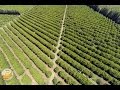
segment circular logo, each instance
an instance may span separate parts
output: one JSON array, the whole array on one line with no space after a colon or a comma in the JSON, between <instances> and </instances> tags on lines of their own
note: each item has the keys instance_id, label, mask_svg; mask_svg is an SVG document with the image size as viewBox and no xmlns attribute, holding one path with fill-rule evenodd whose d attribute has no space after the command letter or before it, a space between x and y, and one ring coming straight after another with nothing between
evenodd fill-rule
<instances>
[{"instance_id":1,"label":"circular logo","mask_svg":"<svg viewBox=\"0 0 120 90\"><path fill-rule=\"evenodd\" d=\"M12 70L7 68L8 69L4 69L1 73L1 77L2 75L3 80L8 80L12 79L13 75L13 74Z\"/></svg>"}]
</instances>

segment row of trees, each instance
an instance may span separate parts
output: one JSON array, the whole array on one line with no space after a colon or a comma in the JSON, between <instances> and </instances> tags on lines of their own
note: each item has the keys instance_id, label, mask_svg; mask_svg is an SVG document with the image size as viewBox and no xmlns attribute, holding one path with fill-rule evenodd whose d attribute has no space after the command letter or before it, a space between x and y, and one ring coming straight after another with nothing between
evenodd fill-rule
<instances>
[{"instance_id":1,"label":"row of trees","mask_svg":"<svg viewBox=\"0 0 120 90\"><path fill-rule=\"evenodd\" d=\"M82 73L83 73L87 76L91 78L92 77L94 73L81 64L75 60L73 59L75 58L72 58L65 53L61 51L57 54L61 57L59 58L61 58L69 64L78 70Z\"/></svg>"},{"instance_id":2,"label":"row of trees","mask_svg":"<svg viewBox=\"0 0 120 90\"><path fill-rule=\"evenodd\" d=\"M99 43L97 44L100 45L95 48L91 47L91 43L92 45L91 41L87 41L90 39L88 38L86 38L86 39L82 37L76 37L76 38L72 36L76 36L75 35L71 33L70 35L70 32L67 36L66 34L63 40L73 45L74 46L75 46L79 49L86 53L85 51L87 50L83 50L82 47L85 46L83 47L87 48L93 52L97 53L97 54L101 55L106 58L109 59L113 60L112 61L119 64L120 62L118 61L119 57L119 53L116 52L116 48L114 51L114 47L111 47L105 44L101 43L99 41L96 42L99 42ZM111 59L111 55L115 58L113 59L114 58ZM72 40L75 42L70 41ZM107 54L108 56L109 57L106 56ZM83 46L78 46L81 45ZM102 55L101 53L102 51Z\"/></svg>"},{"instance_id":3,"label":"row of trees","mask_svg":"<svg viewBox=\"0 0 120 90\"><path fill-rule=\"evenodd\" d=\"M61 71L57 73L59 74L58 75L62 78L63 78L66 83L70 85L79 85L77 82L66 74L65 71Z\"/></svg>"},{"instance_id":4,"label":"row of trees","mask_svg":"<svg viewBox=\"0 0 120 90\"><path fill-rule=\"evenodd\" d=\"M21 28L19 25L21 24L17 23L14 19L14 23L12 23L10 24L20 32L18 33L20 33L30 41L36 45L39 49L49 57L52 59L56 58L55 57L53 53L51 52L49 52L51 51L47 48L37 40L28 33L25 32L25 28L26 30L28 29L23 27L25 26L21 25ZM23 28L24 28L24 29L23 30Z\"/></svg>"},{"instance_id":5,"label":"row of trees","mask_svg":"<svg viewBox=\"0 0 120 90\"><path fill-rule=\"evenodd\" d=\"M116 69L111 68L112 66L117 67L114 65L117 65L111 62L108 61L110 60L104 59L99 57L100 56L96 55L97 57L96 58L92 58L89 54L86 54L82 52L81 51L76 49L68 44L69 45L65 44L68 46L66 46L67 48L64 48L62 51L63 51L74 59L78 61L80 59L84 59L88 60L94 64L92 65L95 65L100 68L103 69L105 70L103 71L105 71L113 76L118 79L120 79L120 78L119 74L120 75L119 71L116 70L119 70L119 66L118 64L117 69L115 68ZM66 49L69 48L73 50L72 51L68 49ZM109 64L111 67L106 66ZM78 54L82 57L80 57L76 54ZM99 62L101 61L104 63ZM60 56L63 57L63 56L64 55ZM98 57L100 58L98 60Z\"/></svg>"},{"instance_id":6,"label":"row of trees","mask_svg":"<svg viewBox=\"0 0 120 90\"><path fill-rule=\"evenodd\" d=\"M13 15L20 15L20 13L18 11L14 10L1 10L0 8L0 14L4 14Z\"/></svg>"},{"instance_id":7,"label":"row of trees","mask_svg":"<svg viewBox=\"0 0 120 90\"><path fill-rule=\"evenodd\" d=\"M18 38L11 32L10 31L7 27L3 27L5 32L6 32L11 39L19 46L30 59L30 61L31 59L33 63L46 75L46 77L50 78L48 77L50 77L52 73L51 72L47 70L47 68L43 62L31 51L28 47L19 40L19 38ZM28 69L32 66L29 60L28 60L24 57L22 56L24 56L21 52L18 56L22 61L22 62L27 69L28 67ZM15 51L16 51L19 49L15 47ZM17 54L20 52L15 53Z\"/></svg>"},{"instance_id":8,"label":"row of trees","mask_svg":"<svg viewBox=\"0 0 120 90\"><path fill-rule=\"evenodd\" d=\"M113 37L112 38L110 34L109 37L110 38L104 37L104 36L99 34L98 32L98 34L91 32L93 31L84 30L84 32L79 30L78 31L74 31L74 32L70 30L68 30L67 29L66 34L69 34L76 38L82 39L80 40L87 42L85 43L89 43L87 44L92 46L94 44L98 45L102 45L103 47L107 46L107 48L108 48L115 52L116 54L118 50L115 48L119 48L120 49L117 45L118 45L118 42L119 40ZM93 38L95 39L92 39ZM105 43L107 44L104 44ZM109 48L110 47L112 48Z\"/></svg>"},{"instance_id":9,"label":"row of trees","mask_svg":"<svg viewBox=\"0 0 120 90\"><path fill-rule=\"evenodd\" d=\"M68 15L70 14L72 18L67 18L67 25L65 29L65 33L63 38L61 39L63 40L62 44L64 48L62 50L63 54L60 54L60 58L62 59L72 66L74 65L74 68L75 67L75 63L76 61L86 68L93 72L95 74L107 81L111 84L118 85L120 84L120 75L119 70L120 68L118 64L119 63L119 59L114 56L116 60L112 59L113 60L109 60L109 56L112 56L112 52L114 54L115 52L108 48L107 48L108 46L112 47L106 43L111 43L112 46L116 42L115 39L117 38L113 37L117 32L115 27L114 26L113 22L108 19L97 13L96 13L88 7L86 6L82 6L76 7L78 6L74 6L71 8L69 8ZM109 54L98 49L95 47L99 46L103 47L103 44L105 48L102 49L108 49L108 50L110 54ZM109 40L108 36L108 34L111 39L114 39L114 42ZM94 31L97 31L101 32L100 35L96 32ZM103 52L105 54L102 56L101 56ZM71 59L69 59L72 58L74 62L71 61ZM77 67L80 65L78 64L76 67ZM113 47L114 49L117 47ZM106 58L105 57L106 54L107 55ZM102 34L103 32L104 36ZM108 37L107 38L107 39L104 38ZM68 57L67 56L65 57L66 54ZM81 9L78 9L79 8ZM75 23L76 22L78 23ZM66 60L67 59L69 60ZM71 62L73 63L70 63Z\"/></svg>"},{"instance_id":10,"label":"row of trees","mask_svg":"<svg viewBox=\"0 0 120 90\"><path fill-rule=\"evenodd\" d=\"M19 19L17 21L21 23L21 24L25 26L30 30L34 32L36 34L41 37L45 40L52 44L52 45L57 46L57 42L48 35L50 34L46 35L44 33L40 32L34 28L30 25L24 22L26 21ZM41 30L41 29L40 28L40 30Z\"/></svg>"},{"instance_id":11,"label":"row of trees","mask_svg":"<svg viewBox=\"0 0 120 90\"><path fill-rule=\"evenodd\" d=\"M45 19L43 15L42 16L37 14L31 14L33 13L29 14L25 14L24 16L31 18L33 18L37 20L39 20L39 22L42 22L51 26L54 28L57 28L55 29L59 31L60 25L60 23L58 22L56 22L59 18L57 16L56 20L57 19L56 21L54 20L50 21L52 20L49 20L49 18L53 18L51 17L47 18L47 20ZM55 19L55 18L54 17L54 19Z\"/></svg>"},{"instance_id":12,"label":"row of trees","mask_svg":"<svg viewBox=\"0 0 120 90\"><path fill-rule=\"evenodd\" d=\"M29 22L33 22L35 25L40 27L44 29L49 32L50 32L57 37L59 36L60 31L56 30L56 28L53 28L55 27L48 25L50 24L45 24L44 22L40 22L36 19L26 16L21 16L22 18L26 20L26 18Z\"/></svg>"},{"instance_id":13,"label":"row of trees","mask_svg":"<svg viewBox=\"0 0 120 90\"><path fill-rule=\"evenodd\" d=\"M28 27L27 29L25 24L24 26L23 24L20 20L16 20L15 23L20 27L27 33L30 35L31 35L31 37L35 38L35 39L45 46L46 46L46 49L48 49L52 51L56 51L56 48L50 43L45 40L39 36L33 31L31 31ZM42 45L41 44L41 46L42 46Z\"/></svg>"},{"instance_id":14,"label":"row of trees","mask_svg":"<svg viewBox=\"0 0 120 90\"><path fill-rule=\"evenodd\" d=\"M60 58L56 60L56 63L60 66L68 73L76 79L76 80L82 84L87 85L92 85L92 82L86 77L81 73L80 73L74 68L65 62L61 59Z\"/></svg>"},{"instance_id":15,"label":"row of trees","mask_svg":"<svg viewBox=\"0 0 120 90\"><path fill-rule=\"evenodd\" d=\"M107 57L105 52L104 54L103 52L104 56L104 57L102 57L103 55L102 56L100 51L100 55L95 53L93 50L93 53L90 49L89 51L88 48L86 48L83 46L77 44L77 48L73 47L75 46L70 45L71 43L70 44L68 40L65 42L63 42L63 46L68 48L82 57L88 59L90 59L90 55L91 56L103 62L104 64L109 65L115 69L119 71L120 70L120 66L117 64L113 62L115 62L117 61L113 59L110 61L110 60L106 58ZM108 56L109 59L109 54L107 54ZM65 49L64 47L63 51ZM119 62L120 61L117 62L118 64ZM67 42L67 43L66 44L66 42ZM89 47L90 47L90 46L89 45ZM70 53L69 52L69 54L70 54ZM74 55L73 54L73 56L74 56ZM87 55L87 56L86 57L86 55ZM105 59L105 60L104 61L104 59Z\"/></svg>"},{"instance_id":16,"label":"row of trees","mask_svg":"<svg viewBox=\"0 0 120 90\"><path fill-rule=\"evenodd\" d=\"M94 59L90 59L90 57L87 54L89 54L88 52L87 54L83 54L83 52L85 52L87 49L85 49L83 50L80 48L80 50L77 50L77 49L75 50L75 48L72 49L72 46L71 46L68 44L67 48L68 48L74 51L75 52L80 55L81 57L83 57L83 58L81 58L77 56L73 53L70 50L68 51L68 49L65 50L65 48L62 50L69 55L74 58L72 58L83 64L83 65L87 66L87 65L90 65L90 64L87 64L87 62L85 62L83 63L83 59L89 59L93 64L97 65L97 67L101 67L101 69L104 64L101 63L101 64L99 62L96 62L97 60L94 61L91 61L91 60L94 60ZM112 75L114 75L114 77L119 78L119 74L118 74L118 71L115 71L116 73L111 73L114 72L114 69L110 69L108 70L108 73L112 74ZM99 59L102 60L102 62L103 62L107 64L109 62L108 60L106 61L105 58L104 59ZM109 63L110 66L113 65L113 67L116 67L116 69L118 69L118 67L115 66L114 63ZM63 54L62 53L60 57L65 60L64 58L62 58L63 57ZM63 43L64 47L66 47L65 42ZM97 57L99 56L97 54L94 53L94 54L91 55L97 55ZM106 65L104 69L108 67ZM82 50L83 52L79 51ZM74 43L72 42L73 45ZM76 50L78 51L76 52ZM92 51L91 53L93 53ZM97 63L99 63L98 65ZM99 74L97 73L97 75ZM117 66L119 66L117 65ZM87 56L86 55L87 55ZM96 57L95 58L96 58ZM98 58L97 59L98 59ZM81 60L82 60L82 61ZM86 63L86 64L85 63ZM111 65L110 64L111 64ZM95 68L95 67L94 67ZM106 70L107 70L107 69ZM95 71L95 70L94 70ZM103 76L104 77L104 76ZM116 77L117 76L117 77Z\"/></svg>"},{"instance_id":17,"label":"row of trees","mask_svg":"<svg viewBox=\"0 0 120 90\"><path fill-rule=\"evenodd\" d=\"M87 59L81 57L83 57L75 56L75 55L72 55L75 56L74 58L77 58L75 60L83 65L92 71L91 71L97 75L105 79L106 80L110 83L114 85L119 85L120 84L120 81L108 74L107 72L105 72L105 71L99 68L98 68L98 65L99 67L102 67L103 65L102 66L99 66L99 65L101 65L100 63L97 62L97 63L95 62L96 60L93 59L91 57L90 62ZM112 73L112 71L111 71L112 75L114 75L115 77L118 76L117 78L119 78L119 73L117 72L116 73ZM63 57L63 55L60 56L63 60L66 59ZM92 60L94 60L93 62ZM91 64L90 62L92 62ZM67 54L68 54L68 51ZM112 70L112 69L109 69ZM94 65L94 64L96 64ZM70 52L70 51L69 51ZM93 63L93 64L92 63ZM96 66L97 66L97 67ZM104 69L105 69L105 68ZM115 74L115 75L114 74Z\"/></svg>"},{"instance_id":18,"label":"row of trees","mask_svg":"<svg viewBox=\"0 0 120 90\"><path fill-rule=\"evenodd\" d=\"M29 49L35 53L41 60L48 65L49 67L52 67L53 66L53 62L51 62L51 60L43 52L41 52L38 47L35 46L33 43L32 43L27 39L25 37L24 38L22 34L19 33L18 31L19 31L18 28L14 27L14 24L13 27L11 25L7 25L8 29L11 30L15 35L18 36L21 41L24 42L25 45L28 46ZM12 23L12 22L11 22ZM18 30L18 31L17 30Z\"/></svg>"},{"instance_id":19,"label":"row of trees","mask_svg":"<svg viewBox=\"0 0 120 90\"><path fill-rule=\"evenodd\" d=\"M20 63L18 62L17 58L15 58L13 53L12 52L9 47L11 47L7 45L5 41L1 36L0 38L0 44L1 42L0 46L3 50L4 52L7 56L7 57L9 60L14 69L19 76L23 74L24 72L24 70ZM3 43L4 43L4 44L3 45Z\"/></svg>"},{"instance_id":20,"label":"row of trees","mask_svg":"<svg viewBox=\"0 0 120 90\"><path fill-rule=\"evenodd\" d=\"M32 30L34 27L34 30L38 30L38 32L40 32L47 36L49 36L49 38L54 39L52 40L58 41L58 37L57 37L52 33L54 32L47 31L45 27L39 26L37 26L33 23L35 22L31 22L34 20L31 21L27 21L27 19L23 19L22 17L19 17L20 20L24 22L30 26L31 26Z\"/></svg>"}]
</instances>

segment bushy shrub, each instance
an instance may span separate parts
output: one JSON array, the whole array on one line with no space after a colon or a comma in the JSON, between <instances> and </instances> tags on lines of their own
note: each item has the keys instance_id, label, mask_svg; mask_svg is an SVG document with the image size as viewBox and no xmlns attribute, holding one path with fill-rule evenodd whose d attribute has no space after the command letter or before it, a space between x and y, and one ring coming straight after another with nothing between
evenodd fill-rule
<instances>
[{"instance_id":1,"label":"bushy shrub","mask_svg":"<svg viewBox=\"0 0 120 90\"><path fill-rule=\"evenodd\" d=\"M59 68L57 67L54 69L55 73L58 73L59 72Z\"/></svg>"},{"instance_id":2,"label":"bushy shrub","mask_svg":"<svg viewBox=\"0 0 120 90\"><path fill-rule=\"evenodd\" d=\"M58 82L57 78L55 76L54 79L52 81L55 86Z\"/></svg>"},{"instance_id":3,"label":"bushy shrub","mask_svg":"<svg viewBox=\"0 0 120 90\"><path fill-rule=\"evenodd\" d=\"M58 81L57 85L62 85L64 84L60 81Z\"/></svg>"}]
</instances>

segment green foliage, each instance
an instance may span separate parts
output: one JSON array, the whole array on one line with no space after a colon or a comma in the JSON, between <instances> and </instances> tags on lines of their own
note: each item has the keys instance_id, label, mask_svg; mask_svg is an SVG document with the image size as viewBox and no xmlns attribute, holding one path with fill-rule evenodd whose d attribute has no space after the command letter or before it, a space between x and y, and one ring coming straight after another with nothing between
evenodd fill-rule
<instances>
[{"instance_id":1,"label":"green foliage","mask_svg":"<svg viewBox=\"0 0 120 90\"><path fill-rule=\"evenodd\" d=\"M10 62L17 73L18 75L22 75L24 72L23 68L14 56L14 55L9 48L3 39L3 38L0 37L0 46L3 50L5 54L6 53L7 56Z\"/></svg>"},{"instance_id":2,"label":"green foliage","mask_svg":"<svg viewBox=\"0 0 120 90\"><path fill-rule=\"evenodd\" d=\"M19 32L23 35L30 41L34 43L34 45L35 45L43 52L49 57L52 59L54 59L54 57L55 57L53 53L52 54L48 48L47 48L33 37L28 33L25 32L25 29L22 28L23 26L20 27L19 25L21 24L17 23L14 19L14 24L12 21L11 25L17 29L18 31L19 29ZM28 32L27 28L26 29ZM33 32L33 34L34 34L34 33Z\"/></svg>"},{"instance_id":3,"label":"green foliage","mask_svg":"<svg viewBox=\"0 0 120 90\"><path fill-rule=\"evenodd\" d=\"M27 47L28 45L28 48L32 50L37 56L47 64L48 64L49 67L52 67L53 65L53 64L47 56L41 51L40 51L38 47L37 47L27 39L21 35L18 31L15 30L17 29L15 29L9 25L8 24L8 29L9 29L16 35L20 38L20 41L21 39L23 43L24 42Z\"/></svg>"},{"instance_id":4,"label":"green foliage","mask_svg":"<svg viewBox=\"0 0 120 90\"><path fill-rule=\"evenodd\" d=\"M56 63L60 66L67 72L71 75L78 81L83 84L88 85L93 83L89 81L88 78L87 78L82 74L80 73L74 68L65 62L61 59L57 59Z\"/></svg>"},{"instance_id":5,"label":"green foliage","mask_svg":"<svg viewBox=\"0 0 120 90\"><path fill-rule=\"evenodd\" d=\"M23 42L21 42L21 40L17 37L12 32L10 32L10 30L5 27L4 28L5 31L11 39L17 44L32 61L42 72L45 73L46 76L49 78L52 73L48 71L44 63ZM22 60L25 60L21 62L25 62L23 64L25 65L26 68L30 68L31 66L29 66L29 65L32 65L30 64L29 60L23 58ZM21 58L23 57L23 54L19 54L20 53L20 51L15 54L19 54L20 56L17 56ZM29 61L29 65L27 65ZM16 48L17 49L17 48ZM22 55L22 56L21 55Z\"/></svg>"},{"instance_id":6,"label":"green foliage","mask_svg":"<svg viewBox=\"0 0 120 90\"><path fill-rule=\"evenodd\" d=\"M38 84L43 85L44 84L44 80L43 77L40 72L37 72L39 71L34 68L32 66L29 70L31 74L35 80Z\"/></svg>"},{"instance_id":7,"label":"green foliage","mask_svg":"<svg viewBox=\"0 0 120 90\"><path fill-rule=\"evenodd\" d=\"M15 75L13 75L12 79L11 79L7 81L6 82L7 85L21 85L20 81L19 81Z\"/></svg>"},{"instance_id":8,"label":"green foliage","mask_svg":"<svg viewBox=\"0 0 120 90\"><path fill-rule=\"evenodd\" d=\"M20 13L24 13L25 12L33 7L33 5L0 5L0 9L3 10L16 10L20 12ZM4 25L8 22L12 20L18 16L16 15L9 15L5 14L7 15L1 15L0 13L0 27Z\"/></svg>"},{"instance_id":9,"label":"green foliage","mask_svg":"<svg viewBox=\"0 0 120 90\"><path fill-rule=\"evenodd\" d=\"M59 68L57 66L54 70L54 72L58 73L59 72Z\"/></svg>"},{"instance_id":10,"label":"green foliage","mask_svg":"<svg viewBox=\"0 0 120 90\"><path fill-rule=\"evenodd\" d=\"M31 85L32 84L32 80L28 77L29 76L25 74L22 78L21 81L23 85Z\"/></svg>"},{"instance_id":11,"label":"green foliage","mask_svg":"<svg viewBox=\"0 0 120 90\"><path fill-rule=\"evenodd\" d=\"M78 82L77 82L66 74L64 71L61 71L57 74L64 79L67 84L72 85L79 85Z\"/></svg>"},{"instance_id":12,"label":"green foliage","mask_svg":"<svg viewBox=\"0 0 120 90\"><path fill-rule=\"evenodd\" d=\"M95 75L102 78L112 85L120 85L120 50L119 43L120 39L119 26L107 18L94 11L88 7L84 5L79 5L77 6L68 6L65 19L64 25L65 27L62 33L62 38L60 44L59 50L61 50L56 54L60 57L55 61L59 66L54 69L55 73L57 73L67 84L74 85L82 84L85 85L93 85L91 78L95 81L92 77ZM52 73L49 68L53 68L54 64L52 60L55 58L55 53L57 49L56 48L60 33L61 25L61 21L63 17L65 6L50 6L45 5L41 6L36 6L30 10L26 12L16 19L12 21L0 30L1 31L0 36L0 48L2 48L3 52L0 52L0 70L5 68L10 67L7 61L7 57L12 65L14 70L16 71L18 75L22 75L24 73L24 69L18 61L18 58L22 62L26 69L28 69L35 80L38 84L46 84L44 78L50 78ZM12 81L6 82L9 84L13 84L15 83L20 84L15 75ZM24 76L22 80L25 84L31 82L28 76ZM60 81L57 81L56 77L52 80L55 85L64 84ZM33 62L36 66L42 73L31 66L33 66L31 62ZM100 84L106 84L101 81L97 79L96 83ZM3 84L2 79L0 82ZM43 75L47 76L43 78ZM58 68L61 67L62 69Z\"/></svg>"},{"instance_id":13,"label":"green foliage","mask_svg":"<svg viewBox=\"0 0 120 90\"><path fill-rule=\"evenodd\" d=\"M100 79L97 79L96 82L97 84L102 85L105 83Z\"/></svg>"},{"instance_id":14,"label":"green foliage","mask_svg":"<svg viewBox=\"0 0 120 90\"><path fill-rule=\"evenodd\" d=\"M64 84L60 81L58 81L57 85L62 85Z\"/></svg>"},{"instance_id":15,"label":"green foliage","mask_svg":"<svg viewBox=\"0 0 120 90\"><path fill-rule=\"evenodd\" d=\"M55 76L54 79L52 81L55 86L58 82L57 78Z\"/></svg>"}]
</instances>

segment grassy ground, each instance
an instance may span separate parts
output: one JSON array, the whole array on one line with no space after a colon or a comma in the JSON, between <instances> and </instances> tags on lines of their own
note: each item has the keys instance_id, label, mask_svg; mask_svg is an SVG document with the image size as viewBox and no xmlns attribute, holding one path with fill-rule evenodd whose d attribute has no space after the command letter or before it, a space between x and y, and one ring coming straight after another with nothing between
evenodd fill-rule
<instances>
[{"instance_id":1,"label":"grassy ground","mask_svg":"<svg viewBox=\"0 0 120 90\"><path fill-rule=\"evenodd\" d=\"M2 76L0 74L0 85L4 85L5 84L3 80L2 81Z\"/></svg>"},{"instance_id":2,"label":"grassy ground","mask_svg":"<svg viewBox=\"0 0 120 90\"><path fill-rule=\"evenodd\" d=\"M21 13L22 13L28 10L34 6L32 5L0 5L0 9L7 10L16 10L20 12Z\"/></svg>"},{"instance_id":3,"label":"grassy ground","mask_svg":"<svg viewBox=\"0 0 120 90\"><path fill-rule=\"evenodd\" d=\"M24 86L25 85L31 85L32 81L27 75L24 75L21 80Z\"/></svg>"},{"instance_id":4,"label":"grassy ground","mask_svg":"<svg viewBox=\"0 0 120 90\"><path fill-rule=\"evenodd\" d=\"M6 84L9 85L20 85L20 83L16 77L14 75L11 80L6 81Z\"/></svg>"},{"instance_id":5,"label":"grassy ground","mask_svg":"<svg viewBox=\"0 0 120 90\"><path fill-rule=\"evenodd\" d=\"M0 14L0 27L6 24L6 23L10 21L16 17L18 16L16 15L4 15Z\"/></svg>"},{"instance_id":6,"label":"grassy ground","mask_svg":"<svg viewBox=\"0 0 120 90\"><path fill-rule=\"evenodd\" d=\"M20 13L24 13L25 12L33 7L33 5L0 5L0 9L5 10L16 10L20 12ZM12 20L13 19L19 15L6 15L0 14L0 27L4 25L8 22Z\"/></svg>"}]
</instances>

